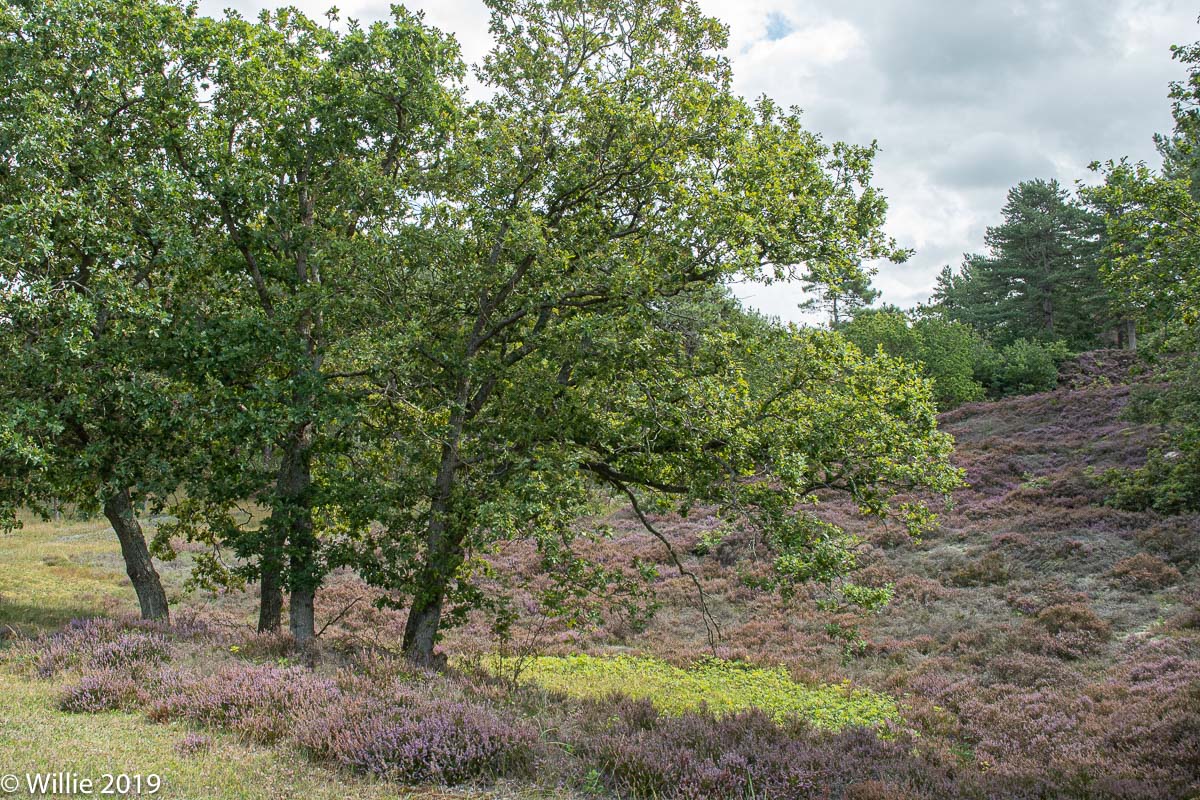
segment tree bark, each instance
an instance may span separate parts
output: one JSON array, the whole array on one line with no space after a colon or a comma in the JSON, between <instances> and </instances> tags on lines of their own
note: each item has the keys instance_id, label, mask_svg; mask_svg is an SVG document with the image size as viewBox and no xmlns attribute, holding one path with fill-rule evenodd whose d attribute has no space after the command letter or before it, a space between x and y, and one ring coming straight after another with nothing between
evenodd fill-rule
<instances>
[{"instance_id":1,"label":"tree bark","mask_svg":"<svg viewBox=\"0 0 1200 800\"><path fill-rule=\"evenodd\" d=\"M1123 321L1124 333L1124 348L1131 351L1137 351L1137 327L1136 320L1131 319L1127 319Z\"/></svg>"},{"instance_id":2,"label":"tree bark","mask_svg":"<svg viewBox=\"0 0 1200 800\"><path fill-rule=\"evenodd\" d=\"M403 648L404 655L411 661L426 666L433 666L435 661L434 650L444 599L445 585L439 587L432 583L422 586L410 610L405 629Z\"/></svg>"},{"instance_id":3,"label":"tree bark","mask_svg":"<svg viewBox=\"0 0 1200 800\"><path fill-rule=\"evenodd\" d=\"M466 417L464 410L453 414L450 421L450 435L444 443L431 505L426 544L426 561L420 572L406 624L402 648L406 658L429 667L435 664L434 650L445 597L450 581L462 562L462 536L450 523L451 499L459 463L458 447ZM466 401L466 382L459 386L459 400Z\"/></svg>"},{"instance_id":4,"label":"tree bark","mask_svg":"<svg viewBox=\"0 0 1200 800\"><path fill-rule=\"evenodd\" d=\"M289 629L297 644L305 645L311 642L315 636L314 606L315 589L307 587L293 589L289 597Z\"/></svg>"},{"instance_id":5,"label":"tree bark","mask_svg":"<svg viewBox=\"0 0 1200 800\"><path fill-rule=\"evenodd\" d=\"M462 535L445 524L445 517L443 513L431 520L426 562L419 575L405 629L402 647L404 655L413 662L430 667L439 666L434 650L438 635L444 603L451 581L463 561Z\"/></svg>"},{"instance_id":6,"label":"tree bark","mask_svg":"<svg viewBox=\"0 0 1200 800\"><path fill-rule=\"evenodd\" d=\"M282 568L283 554L278 530L273 524L267 532L270 538L265 542L260 557L259 571L260 585L260 602L258 628L259 633L278 632L280 628L283 603L282 592ZM264 466L269 468L273 458L273 448L269 444L264 448L263 459Z\"/></svg>"},{"instance_id":7,"label":"tree bark","mask_svg":"<svg viewBox=\"0 0 1200 800\"><path fill-rule=\"evenodd\" d=\"M260 603L258 627L258 632L277 632L281 625L282 603L281 566L278 559L268 557L265 553L260 566Z\"/></svg>"},{"instance_id":8,"label":"tree bark","mask_svg":"<svg viewBox=\"0 0 1200 800\"><path fill-rule=\"evenodd\" d=\"M306 421L298 427L283 449L277 481L275 505L272 515L272 524L280 558L284 549L287 553L287 584L291 597L289 603L289 629L299 646L307 645L315 636L313 609L314 594L320 579L316 562L316 543L312 513L311 488L312 484L311 463L312 425Z\"/></svg>"},{"instance_id":9,"label":"tree bark","mask_svg":"<svg viewBox=\"0 0 1200 800\"><path fill-rule=\"evenodd\" d=\"M104 512L119 540L128 575L138 596L142 619L169 621L169 609L167 599L159 576L154 567L141 527L135 515L129 490L125 488L111 495L105 501Z\"/></svg>"},{"instance_id":10,"label":"tree bark","mask_svg":"<svg viewBox=\"0 0 1200 800\"><path fill-rule=\"evenodd\" d=\"M1053 336L1055 324L1054 315L1053 301L1051 297L1045 296L1042 301L1042 305L1043 327L1047 334Z\"/></svg>"}]
</instances>

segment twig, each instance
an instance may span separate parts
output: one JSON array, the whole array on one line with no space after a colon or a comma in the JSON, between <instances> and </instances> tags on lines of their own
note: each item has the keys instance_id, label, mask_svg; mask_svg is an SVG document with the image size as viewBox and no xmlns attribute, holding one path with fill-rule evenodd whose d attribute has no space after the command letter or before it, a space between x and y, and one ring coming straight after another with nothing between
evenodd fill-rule
<instances>
[{"instance_id":1,"label":"twig","mask_svg":"<svg viewBox=\"0 0 1200 800\"><path fill-rule=\"evenodd\" d=\"M668 554L681 575L688 577L696 587L709 646L715 657L717 642L721 640L722 634L719 625L709 608L706 593L697 575L685 567L674 548L664 535L654 527L644 514L633 491L623 483L614 479L610 479L614 486L620 489L630 500L632 509L644 527L666 547Z\"/></svg>"},{"instance_id":2,"label":"twig","mask_svg":"<svg viewBox=\"0 0 1200 800\"><path fill-rule=\"evenodd\" d=\"M354 599L348 604L337 614L328 621L316 633L314 638L320 637L328 627L341 620L351 609L355 605L363 599L361 595Z\"/></svg>"}]
</instances>

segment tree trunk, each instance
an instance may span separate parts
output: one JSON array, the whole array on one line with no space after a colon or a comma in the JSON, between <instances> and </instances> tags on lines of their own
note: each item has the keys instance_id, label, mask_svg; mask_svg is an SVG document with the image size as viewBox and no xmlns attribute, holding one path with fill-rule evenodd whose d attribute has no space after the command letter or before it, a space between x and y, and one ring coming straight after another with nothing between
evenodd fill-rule
<instances>
[{"instance_id":1,"label":"tree trunk","mask_svg":"<svg viewBox=\"0 0 1200 800\"><path fill-rule=\"evenodd\" d=\"M289 628L298 645L305 646L315 637L313 610L313 600L320 577L316 556L316 543L312 513L311 487L312 483L311 468L312 424L307 422L300 425L284 447L277 481L275 505L272 518L276 546L288 553L286 582L291 596L289 603Z\"/></svg>"},{"instance_id":2,"label":"tree trunk","mask_svg":"<svg viewBox=\"0 0 1200 800\"><path fill-rule=\"evenodd\" d=\"M405 656L414 662L427 666L435 666L434 648L439 630L444 601L451 581L462 561L461 536L455 534L443 524L431 522L429 545L425 564L419 576L406 623L402 647Z\"/></svg>"},{"instance_id":3,"label":"tree trunk","mask_svg":"<svg viewBox=\"0 0 1200 800\"><path fill-rule=\"evenodd\" d=\"M428 666L434 661L433 651L440 622L444 592L432 587L423 586L414 600L408 616L404 635L403 650L405 656L414 662Z\"/></svg>"},{"instance_id":4,"label":"tree trunk","mask_svg":"<svg viewBox=\"0 0 1200 800\"><path fill-rule=\"evenodd\" d=\"M258 625L258 632L277 632L281 625L282 603L281 568L279 561L264 554L260 569L260 609Z\"/></svg>"},{"instance_id":5,"label":"tree trunk","mask_svg":"<svg viewBox=\"0 0 1200 800\"><path fill-rule=\"evenodd\" d=\"M311 642L315 636L314 608L315 590L308 587L294 589L289 595L289 626L291 634L299 645L305 645Z\"/></svg>"},{"instance_id":6,"label":"tree trunk","mask_svg":"<svg viewBox=\"0 0 1200 800\"><path fill-rule=\"evenodd\" d=\"M1124 348L1131 351L1137 351L1137 327L1136 320L1131 319L1127 319L1123 321L1124 335Z\"/></svg>"},{"instance_id":7,"label":"tree trunk","mask_svg":"<svg viewBox=\"0 0 1200 800\"><path fill-rule=\"evenodd\" d=\"M424 666L439 666L434 650L440 625L444 602L450 583L463 560L461 537L442 526L437 526L439 530L436 549L427 556L427 562L418 578L417 586L406 623L402 648L404 654L408 659Z\"/></svg>"},{"instance_id":8,"label":"tree trunk","mask_svg":"<svg viewBox=\"0 0 1200 800\"><path fill-rule=\"evenodd\" d=\"M167 599L159 577L154 567L142 530L134 512L129 490L123 489L108 497L104 505L104 512L119 540L128 575L138 596L142 619L169 621L169 611Z\"/></svg>"},{"instance_id":9,"label":"tree trunk","mask_svg":"<svg viewBox=\"0 0 1200 800\"><path fill-rule=\"evenodd\" d=\"M1042 305L1043 327L1047 334L1053 336L1055 323L1054 316L1053 301L1050 296L1045 296L1042 301Z\"/></svg>"},{"instance_id":10,"label":"tree trunk","mask_svg":"<svg viewBox=\"0 0 1200 800\"><path fill-rule=\"evenodd\" d=\"M450 581L462 562L462 535L449 524L451 500L457 471L459 466L458 447L466 416L462 411L453 414L450 421L450 434L444 444L431 505L426 545L426 560L420 572L406 624L402 648L406 658L427 666L433 666L435 661L433 650L437 637L445 596ZM461 400L466 397L466 382L460 385L459 394Z\"/></svg>"}]
</instances>

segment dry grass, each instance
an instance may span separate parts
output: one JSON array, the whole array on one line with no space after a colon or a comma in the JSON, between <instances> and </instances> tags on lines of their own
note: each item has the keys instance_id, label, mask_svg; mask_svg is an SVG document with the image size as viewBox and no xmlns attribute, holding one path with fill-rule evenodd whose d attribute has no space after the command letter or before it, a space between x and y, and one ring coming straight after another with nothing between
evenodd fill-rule
<instances>
[{"instance_id":1,"label":"dry grass","mask_svg":"<svg viewBox=\"0 0 1200 800\"><path fill-rule=\"evenodd\" d=\"M162 776L163 788L156 796L163 798L341 798L349 796L366 798L439 797L433 793L416 795L400 793L395 787L362 779L347 778L345 774L311 765L299 755L275 749L250 747L231 737L216 735L207 751L185 756L176 748L188 730L179 725L155 725L136 715L114 712L83 716L56 711L54 704L57 688L52 684L31 682L0 672L0 767L6 772L70 772L97 780L106 772Z\"/></svg>"}]
</instances>

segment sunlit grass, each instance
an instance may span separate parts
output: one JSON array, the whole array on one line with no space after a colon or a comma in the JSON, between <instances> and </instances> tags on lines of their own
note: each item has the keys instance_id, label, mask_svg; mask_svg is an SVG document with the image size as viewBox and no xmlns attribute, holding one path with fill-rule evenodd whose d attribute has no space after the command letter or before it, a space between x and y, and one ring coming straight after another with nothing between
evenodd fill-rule
<instances>
[{"instance_id":1,"label":"sunlit grass","mask_svg":"<svg viewBox=\"0 0 1200 800\"><path fill-rule=\"evenodd\" d=\"M444 796L434 791L414 793L380 782L313 765L301 755L281 749L246 745L233 736L209 733L212 748L185 756L176 747L189 729L180 725L152 724L140 715L118 712L82 715L59 712L53 705L59 686L45 682L32 682L0 670L0 772L16 774L66 772L98 781L103 774L158 775L162 780L162 790L152 795L157 798L209 798L254 800L272 798L434 798Z\"/></svg>"},{"instance_id":2,"label":"sunlit grass","mask_svg":"<svg viewBox=\"0 0 1200 800\"><path fill-rule=\"evenodd\" d=\"M795 682L785 670L752 667L735 662L706 658L686 670L652 658L624 656L605 657L576 655L560 657L543 656L529 660L521 673L521 679L574 697L594 697L617 693L649 700L664 713L677 714L703 707L719 715L758 707L778 720L798 717L819 728L835 729L851 726L875 727L900 718L897 702L886 695L842 684L808 685Z\"/></svg>"},{"instance_id":3,"label":"sunlit grass","mask_svg":"<svg viewBox=\"0 0 1200 800\"><path fill-rule=\"evenodd\" d=\"M21 529L0 535L0 626L22 629L59 626L74 617L92 615L102 610L137 610L136 597L123 569L118 544L109 526L101 519L78 521L44 522L30 518Z\"/></svg>"}]
</instances>

